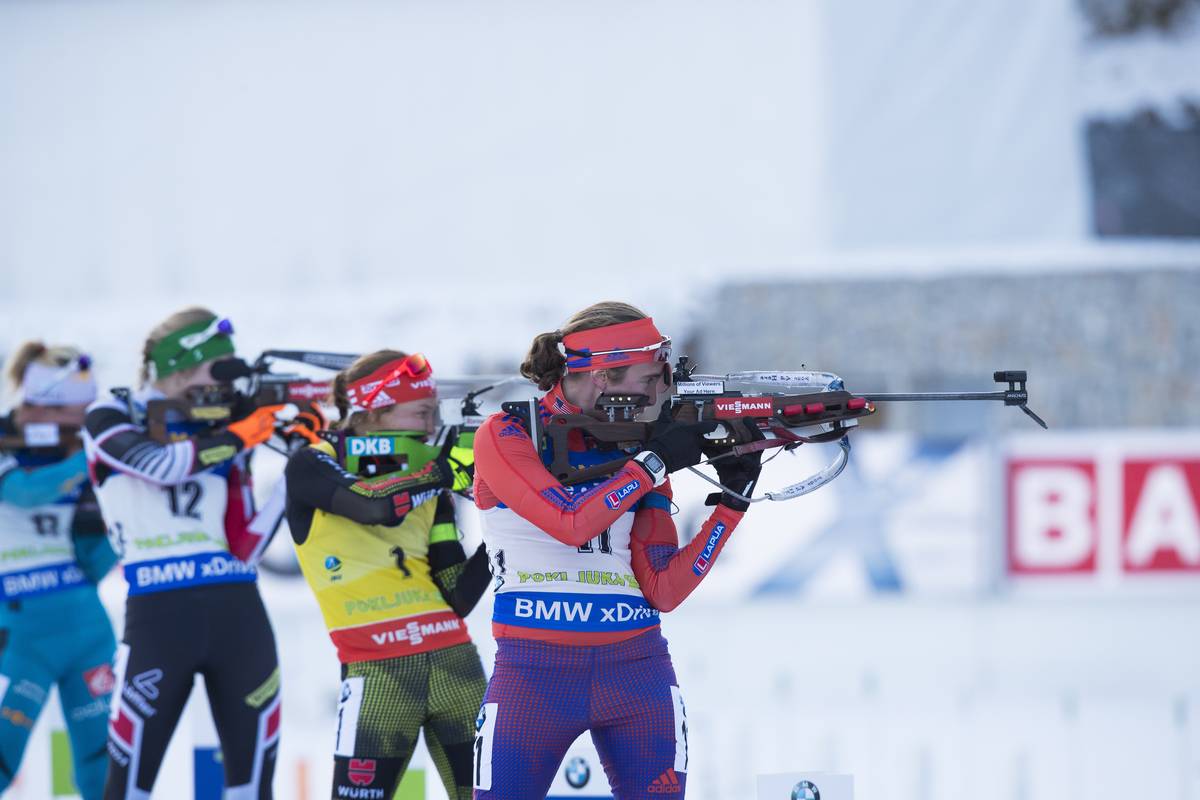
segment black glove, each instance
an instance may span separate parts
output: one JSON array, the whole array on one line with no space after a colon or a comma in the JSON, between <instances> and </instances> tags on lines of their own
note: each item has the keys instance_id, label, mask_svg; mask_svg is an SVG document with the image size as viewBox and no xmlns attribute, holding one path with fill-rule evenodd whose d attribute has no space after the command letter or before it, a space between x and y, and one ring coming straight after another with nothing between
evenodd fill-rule
<instances>
[{"instance_id":1,"label":"black glove","mask_svg":"<svg viewBox=\"0 0 1200 800\"><path fill-rule=\"evenodd\" d=\"M665 475L698 464L704 457L705 440L703 435L713 432L721 423L711 420L694 423L682 423L660 418L653 426L651 436L643 451L657 456L665 467ZM639 459L639 463L647 467L653 477L658 478L650 464Z\"/></svg>"},{"instance_id":2,"label":"black glove","mask_svg":"<svg viewBox=\"0 0 1200 800\"><path fill-rule=\"evenodd\" d=\"M740 456L729 456L715 460L712 464L722 485L750 498L761 471L762 450ZM713 505L719 503L737 511L746 511L749 507L749 503L726 492L710 495L706 504ZM751 441L761 441L764 437L754 420L742 420Z\"/></svg>"}]
</instances>

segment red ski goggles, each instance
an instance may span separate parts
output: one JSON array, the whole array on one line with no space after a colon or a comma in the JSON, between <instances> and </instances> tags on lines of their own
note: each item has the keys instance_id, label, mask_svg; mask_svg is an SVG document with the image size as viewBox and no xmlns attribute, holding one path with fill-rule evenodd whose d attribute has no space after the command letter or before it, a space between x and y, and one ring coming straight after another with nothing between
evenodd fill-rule
<instances>
[{"instance_id":1,"label":"red ski goggles","mask_svg":"<svg viewBox=\"0 0 1200 800\"><path fill-rule=\"evenodd\" d=\"M399 403L436 396L436 384L433 378L431 365L423 354L415 353L403 358L386 363L369 375L350 384L347 388L347 396L351 404L358 410L374 410L388 407Z\"/></svg>"}]
</instances>

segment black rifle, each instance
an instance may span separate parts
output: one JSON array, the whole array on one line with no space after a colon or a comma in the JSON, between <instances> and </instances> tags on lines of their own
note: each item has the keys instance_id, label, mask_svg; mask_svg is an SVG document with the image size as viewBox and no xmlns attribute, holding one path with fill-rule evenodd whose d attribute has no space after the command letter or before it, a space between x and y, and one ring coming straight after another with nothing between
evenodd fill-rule
<instances>
[{"instance_id":1,"label":"black rifle","mask_svg":"<svg viewBox=\"0 0 1200 800\"><path fill-rule=\"evenodd\" d=\"M753 420L763 438L754 437L744 425L724 424L710 441L709 449L717 451L706 463L774 448L792 449L806 443L836 442L841 446L837 458L820 472L778 491L765 493L759 500L784 500L804 495L837 478L848 461L850 446L848 433L863 418L875 414L878 402L995 401L1019 408L1045 429L1047 424L1028 407L1027 373L1020 370L996 371L992 378L1008 387L994 392L890 393L855 394L847 391L841 378L829 372L750 371L718 375L696 374L686 355L679 359L672 374L676 393L663 402L671 419L681 422ZM590 467L576 468L569 464L567 442L571 432L580 429L601 443L635 452L651 437L652 424L635 420L648 403L647 395L601 395L595 406L606 413L607 421L583 414L552 415L544 426L535 423L539 416L522 403L505 403L505 410L532 422L538 442L547 439L554 445L550 472L564 484L575 484L609 476L622 467L631 456ZM693 469L696 474L736 496L741 496Z\"/></svg>"}]
</instances>

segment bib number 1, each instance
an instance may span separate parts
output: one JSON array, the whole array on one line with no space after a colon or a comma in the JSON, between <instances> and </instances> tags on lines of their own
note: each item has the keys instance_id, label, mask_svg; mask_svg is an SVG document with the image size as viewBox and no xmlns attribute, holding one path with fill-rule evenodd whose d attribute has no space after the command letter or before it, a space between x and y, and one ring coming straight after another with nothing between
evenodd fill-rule
<instances>
[{"instance_id":1,"label":"bib number 1","mask_svg":"<svg viewBox=\"0 0 1200 800\"><path fill-rule=\"evenodd\" d=\"M474 779L473 788L485 791L492 790L492 755L498 706L497 702L483 704L476 721L476 734L473 746L474 764L473 774Z\"/></svg>"}]
</instances>

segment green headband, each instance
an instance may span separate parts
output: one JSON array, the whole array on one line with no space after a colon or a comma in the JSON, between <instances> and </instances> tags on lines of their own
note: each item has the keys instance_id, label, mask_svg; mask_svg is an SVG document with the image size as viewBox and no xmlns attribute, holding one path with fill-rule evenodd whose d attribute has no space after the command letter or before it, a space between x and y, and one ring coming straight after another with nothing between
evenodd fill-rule
<instances>
[{"instance_id":1,"label":"green headband","mask_svg":"<svg viewBox=\"0 0 1200 800\"><path fill-rule=\"evenodd\" d=\"M207 361L234 353L234 345L230 335L233 331L231 322L214 316L186 326L167 335L152 348L150 355L154 379L160 379L170 374L194 367Z\"/></svg>"}]
</instances>

